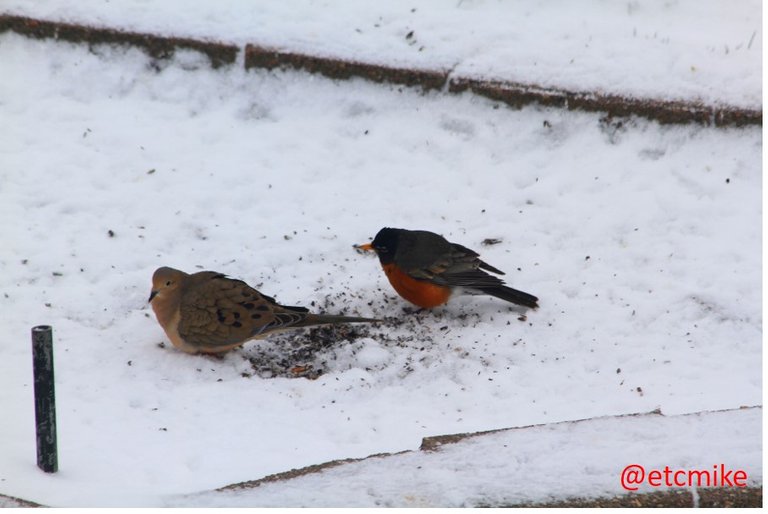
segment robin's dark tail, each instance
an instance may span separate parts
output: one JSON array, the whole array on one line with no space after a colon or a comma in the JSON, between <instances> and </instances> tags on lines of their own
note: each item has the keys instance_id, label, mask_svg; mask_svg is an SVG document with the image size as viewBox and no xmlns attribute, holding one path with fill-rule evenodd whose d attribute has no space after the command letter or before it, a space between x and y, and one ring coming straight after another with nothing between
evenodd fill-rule
<instances>
[{"instance_id":1,"label":"robin's dark tail","mask_svg":"<svg viewBox=\"0 0 768 514\"><path fill-rule=\"evenodd\" d=\"M497 286L484 287L478 290L484 293L515 304L535 309L538 307L538 298L530 294L502 285L495 285Z\"/></svg>"},{"instance_id":2,"label":"robin's dark tail","mask_svg":"<svg viewBox=\"0 0 768 514\"><path fill-rule=\"evenodd\" d=\"M538 307L538 298L530 294L506 286L502 280L479 269L464 271L445 274L441 277L445 284L450 286L463 288L471 294L487 294L515 304L535 309ZM491 269L489 265L486 269Z\"/></svg>"}]
</instances>

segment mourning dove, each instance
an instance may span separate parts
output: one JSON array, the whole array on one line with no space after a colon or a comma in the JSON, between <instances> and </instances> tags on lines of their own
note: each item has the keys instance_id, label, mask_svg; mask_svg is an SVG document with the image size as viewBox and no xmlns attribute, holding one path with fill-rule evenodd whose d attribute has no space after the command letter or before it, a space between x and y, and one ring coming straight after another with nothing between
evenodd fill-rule
<instances>
[{"instance_id":1,"label":"mourning dove","mask_svg":"<svg viewBox=\"0 0 768 514\"><path fill-rule=\"evenodd\" d=\"M429 308L444 304L457 289L472 294L487 294L509 302L534 309L538 307L538 297L506 286L502 280L485 272L487 271L504 276L503 272L479 259L479 254L459 244L449 242L440 235L428 231L382 228L371 243L354 246L359 249L375 251L392 286L403 298L422 308Z\"/></svg>"},{"instance_id":2,"label":"mourning dove","mask_svg":"<svg viewBox=\"0 0 768 514\"><path fill-rule=\"evenodd\" d=\"M154 272L149 300L159 323L174 346L187 353L223 353L241 345L247 341L262 338L278 331L327 324L381 321L368 318L312 314L305 308L278 305L273 298L264 295L244 282L213 271L204 271L192 274L168 267L161 267Z\"/></svg>"}]
</instances>

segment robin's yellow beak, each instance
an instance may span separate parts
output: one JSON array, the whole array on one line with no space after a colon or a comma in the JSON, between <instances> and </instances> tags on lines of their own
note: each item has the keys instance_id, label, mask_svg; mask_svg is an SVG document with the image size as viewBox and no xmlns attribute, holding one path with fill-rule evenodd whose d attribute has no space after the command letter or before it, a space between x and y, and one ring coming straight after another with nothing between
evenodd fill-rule
<instances>
[{"instance_id":1,"label":"robin's yellow beak","mask_svg":"<svg viewBox=\"0 0 768 514\"><path fill-rule=\"evenodd\" d=\"M371 243L364 243L366 244L354 245L354 249L365 251L370 251L374 250L374 249Z\"/></svg>"}]
</instances>

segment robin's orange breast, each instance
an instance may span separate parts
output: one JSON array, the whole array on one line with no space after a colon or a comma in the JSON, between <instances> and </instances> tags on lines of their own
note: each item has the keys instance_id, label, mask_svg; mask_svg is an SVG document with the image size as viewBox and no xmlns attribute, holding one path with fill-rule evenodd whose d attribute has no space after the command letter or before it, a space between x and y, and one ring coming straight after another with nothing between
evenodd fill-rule
<instances>
[{"instance_id":1,"label":"robin's orange breast","mask_svg":"<svg viewBox=\"0 0 768 514\"><path fill-rule=\"evenodd\" d=\"M451 288L412 278L392 263L390 263L382 266L391 284L401 297L418 306L424 308L432 308L446 303L451 294Z\"/></svg>"}]
</instances>

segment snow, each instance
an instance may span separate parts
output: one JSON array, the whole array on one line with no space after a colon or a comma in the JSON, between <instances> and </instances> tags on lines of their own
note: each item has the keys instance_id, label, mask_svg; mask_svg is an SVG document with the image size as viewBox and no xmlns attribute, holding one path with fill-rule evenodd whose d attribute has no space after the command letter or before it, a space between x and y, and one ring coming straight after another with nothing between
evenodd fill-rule
<instances>
[{"instance_id":1,"label":"snow","mask_svg":"<svg viewBox=\"0 0 768 514\"><path fill-rule=\"evenodd\" d=\"M0 402L8 414L0 427L0 493L54 506L145 506L170 504L173 498L330 460L417 448L422 437L663 409L669 415L761 404L761 130L659 125L641 120L605 121L597 115L531 107L516 111L469 94L453 96L352 81L339 82L295 72L243 71L238 65L213 72L197 54L181 52L172 63L151 63L140 51L29 40L9 33L0 36L0 115L8 132L0 144L0 251ZM152 271L163 264L190 271L213 269L244 280L282 302L324 312L384 317L384 324L348 331L287 334L247 346L220 359L181 354L168 345L147 304ZM383 226L432 230L480 252L487 262L507 272L508 283L541 298L541 307L525 319L498 300L464 296L433 312L413 313L393 293L375 258L356 254L351 245L367 241ZM247 18L192 3L173 24L132 4L39 2L10 4L3 8L70 20L97 21L132 29L246 39ZM61 471L48 476L36 469L29 329L40 323L54 325ZM723 101L759 105L759 79L744 73L748 88L725 66L711 85ZM650 94L656 86L694 96L705 90L678 87L679 75L657 83L635 69L626 68ZM594 79L609 85L614 61L601 61L600 75L586 68L572 79L586 90ZM725 414L711 423L718 434L737 421L759 432L759 415L739 418ZM288 23L276 3L262 17L276 39ZM290 367L310 364L318 379L293 378ZM328 15L316 23L329 31L332 7L307 3ZM725 14L737 18L755 3L740 3ZM627 464L600 453L594 465ZM310 503L299 489L284 504ZM678 2L670 10L691 13L692 3ZM709 32L708 44L717 45L725 32ZM304 31L329 45L342 40ZM742 442L732 441L733 459L742 454ZM380 48L387 48L388 36L371 37ZM481 245L485 238L502 239L497 245ZM733 65L746 51L728 54ZM760 30L751 49L760 53ZM434 53L428 62L447 63ZM700 47L696 58L712 57Z\"/></svg>"},{"instance_id":2,"label":"snow","mask_svg":"<svg viewBox=\"0 0 768 514\"><path fill-rule=\"evenodd\" d=\"M760 486L762 482L761 455L753 450L760 440L761 408L740 411L720 412L663 418L657 415L616 418L604 418L510 430L474 437L440 447L438 452L410 452L388 456L374 457L286 480L262 483L258 486L206 492L170 500L169 505L232 507L281 507L287 497L295 497L297 506L334 507L342 497L345 505L356 507L455 507L504 506L569 498L597 497L626 494L618 479L626 465L642 463L646 476L653 470L676 472L693 470L709 472L709 480L714 480L714 472L727 459L730 480L739 469L747 474L746 485ZM638 493L660 490L645 483L635 486ZM678 474L679 484L685 475Z\"/></svg>"},{"instance_id":3,"label":"snow","mask_svg":"<svg viewBox=\"0 0 768 514\"><path fill-rule=\"evenodd\" d=\"M254 43L286 50L380 63L453 71L456 76L480 76L577 91L597 91L643 97L695 100L754 108L761 106L762 25L760 0L725 2L718 0L654 0L618 2L583 0L574 5L570 0L513 2L470 0L450 2L439 0L336 3L307 0L285 2L224 0L215 2L180 0L166 0L162 2L85 0L74 3L63 0L5 0L3 10L8 13L145 32L207 38L240 44Z\"/></svg>"}]
</instances>

